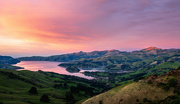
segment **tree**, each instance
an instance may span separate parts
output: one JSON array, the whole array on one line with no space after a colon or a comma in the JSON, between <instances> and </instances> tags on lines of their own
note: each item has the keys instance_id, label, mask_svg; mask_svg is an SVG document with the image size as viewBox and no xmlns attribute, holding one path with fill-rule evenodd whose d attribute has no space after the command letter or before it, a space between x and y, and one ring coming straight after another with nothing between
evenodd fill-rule
<instances>
[{"instance_id":1,"label":"tree","mask_svg":"<svg viewBox=\"0 0 180 104\"><path fill-rule=\"evenodd\" d=\"M47 94L43 94L40 99L41 102L45 102L49 103L50 101L50 100Z\"/></svg>"},{"instance_id":2,"label":"tree","mask_svg":"<svg viewBox=\"0 0 180 104\"><path fill-rule=\"evenodd\" d=\"M152 80L147 80L149 81L146 83L151 84L153 83Z\"/></svg>"},{"instance_id":3,"label":"tree","mask_svg":"<svg viewBox=\"0 0 180 104\"><path fill-rule=\"evenodd\" d=\"M177 70L180 70L180 67L178 67Z\"/></svg>"},{"instance_id":4,"label":"tree","mask_svg":"<svg viewBox=\"0 0 180 104\"><path fill-rule=\"evenodd\" d=\"M103 104L102 99L101 101L100 99L99 104Z\"/></svg>"},{"instance_id":5,"label":"tree","mask_svg":"<svg viewBox=\"0 0 180 104\"><path fill-rule=\"evenodd\" d=\"M31 87L31 88L28 92L32 94L38 94L36 87Z\"/></svg>"},{"instance_id":6,"label":"tree","mask_svg":"<svg viewBox=\"0 0 180 104\"><path fill-rule=\"evenodd\" d=\"M74 98L73 93L69 92L66 93L66 98L67 104L74 104L75 103L75 99Z\"/></svg>"},{"instance_id":7,"label":"tree","mask_svg":"<svg viewBox=\"0 0 180 104\"><path fill-rule=\"evenodd\" d=\"M175 87L177 84L177 80L173 78L168 81L168 86L171 87Z\"/></svg>"},{"instance_id":8,"label":"tree","mask_svg":"<svg viewBox=\"0 0 180 104\"><path fill-rule=\"evenodd\" d=\"M77 87L71 86L70 89L71 92L74 93L79 93L79 89Z\"/></svg>"},{"instance_id":9,"label":"tree","mask_svg":"<svg viewBox=\"0 0 180 104\"><path fill-rule=\"evenodd\" d=\"M67 83L64 83L64 87L67 88L68 88L68 87Z\"/></svg>"}]
</instances>

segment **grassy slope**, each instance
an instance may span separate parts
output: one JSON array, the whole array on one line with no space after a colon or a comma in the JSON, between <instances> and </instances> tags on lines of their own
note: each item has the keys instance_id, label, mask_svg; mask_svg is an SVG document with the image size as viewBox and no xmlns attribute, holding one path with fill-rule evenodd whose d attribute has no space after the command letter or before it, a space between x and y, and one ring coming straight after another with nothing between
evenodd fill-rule
<instances>
[{"instance_id":1,"label":"grassy slope","mask_svg":"<svg viewBox=\"0 0 180 104\"><path fill-rule=\"evenodd\" d=\"M74 65L73 66L85 68L100 67L107 67L104 69L111 70L134 70L147 68L150 66L155 66L165 62L169 62L173 61L174 62L180 62L179 58L180 54L179 55L179 50L173 50L175 51L169 50L152 50L148 51L136 51L124 54L115 55L111 55L102 57L87 59L82 59L75 61L67 63L63 63L59 65L65 67L70 66ZM120 66L123 65L129 65L130 68L126 68ZM115 65L113 68L112 65Z\"/></svg>"},{"instance_id":2,"label":"grassy slope","mask_svg":"<svg viewBox=\"0 0 180 104\"><path fill-rule=\"evenodd\" d=\"M9 64L4 64L0 63L0 69L24 69L21 67L13 66Z\"/></svg>"},{"instance_id":3,"label":"grassy slope","mask_svg":"<svg viewBox=\"0 0 180 104\"><path fill-rule=\"evenodd\" d=\"M38 95L33 95L28 93L28 90L33 86L34 86L33 84L14 78L8 78L10 77L4 74L5 73L0 73L0 101L1 101L5 104L29 104L30 102L33 103L40 103L44 104L39 100L41 96L41 95L45 93L50 94L55 94L57 96L61 96L63 99L64 97L58 90L51 88L45 88L52 85L52 82L48 82L48 79L43 79L44 75L42 74L37 73L28 71L24 71L18 72L11 70L3 70L3 72L13 72L15 74L19 74L24 75L24 78L31 79L32 76L36 82L37 80L41 81L36 83L38 86L42 86L43 88L38 87L37 89L38 91ZM63 104L64 101L61 99L55 99L52 97L50 97L51 101L51 103L55 103L61 102ZM38 77L38 78L35 77L39 76Z\"/></svg>"},{"instance_id":4,"label":"grassy slope","mask_svg":"<svg viewBox=\"0 0 180 104\"><path fill-rule=\"evenodd\" d=\"M67 100L66 99L66 93L70 91L70 87L73 86L77 86L78 80L76 81L70 79L74 77L69 77L61 75L50 73L40 72L42 71L34 72L25 70L23 71L19 71L4 69L0 69L0 102L3 102L3 104L39 104L39 103L43 104L43 102L40 102L40 97L44 94L48 94L49 97L51 101L50 102L50 103L55 104L66 104ZM86 95L84 91L80 91L79 93L74 93L73 95L75 100L78 101L83 100L81 99L86 99L90 97L91 96L87 94ZM37 87L38 93L37 95L33 95L28 93L29 89L33 86ZM56 89L53 87L55 83L56 84L63 84L67 82L68 88L60 88ZM81 81L81 83L92 88L89 84L83 81ZM100 90L102 89L97 89Z\"/></svg>"},{"instance_id":5,"label":"grassy slope","mask_svg":"<svg viewBox=\"0 0 180 104\"><path fill-rule=\"evenodd\" d=\"M149 73L147 75L157 74L159 75L165 73L166 73L171 70L174 69L178 69L176 68L180 67L180 63L174 62L167 62L160 64L156 66L152 67L149 69Z\"/></svg>"},{"instance_id":6,"label":"grassy slope","mask_svg":"<svg viewBox=\"0 0 180 104\"><path fill-rule=\"evenodd\" d=\"M125 104L131 104L142 103L144 98L146 98L150 100L160 100L164 99L168 96L173 95L173 90L165 91L162 89L152 85L150 85L144 82L138 82L136 83L132 83L117 87L109 91L94 97L89 99L82 103L83 104L99 104L100 100L101 102L102 100L103 104L120 104L118 103Z\"/></svg>"},{"instance_id":7,"label":"grassy slope","mask_svg":"<svg viewBox=\"0 0 180 104\"><path fill-rule=\"evenodd\" d=\"M122 85L114 88L106 92L93 97L89 99L82 103L83 104L143 104L160 104L158 103L165 104L180 104L178 103L180 100L180 87L178 83L180 82L180 75L179 77L180 71L180 66L177 70L173 70L168 72L167 74L163 74L159 76L154 75L146 77L146 78L137 82L133 82ZM158 68L162 68L161 65L159 66L156 67ZM167 66L169 66L169 63L166 63Z\"/></svg>"}]
</instances>

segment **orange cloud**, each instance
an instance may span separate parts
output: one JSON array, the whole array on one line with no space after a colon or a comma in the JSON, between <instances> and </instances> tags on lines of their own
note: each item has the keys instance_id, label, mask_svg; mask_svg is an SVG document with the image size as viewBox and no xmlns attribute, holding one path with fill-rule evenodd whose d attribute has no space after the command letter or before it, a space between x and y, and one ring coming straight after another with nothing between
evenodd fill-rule
<instances>
[{"instance_id":1,"label":"orange cloud","mask_svg":"<svg viewBox=\"0 0 180 104\"><path fill-rule=\"evenodd\" d=\"M136 47L152 46L154 45L162 47L173 47L171 46L179 47L178 43L179 35L179 10L180 8L174 0L170 2L164 1L151 0L147 2L147 0L129 0L127 1L121 0L54 0L0 0L0 49L3 50L3 53L15 53L19 54L27 53L29 54L34 52L47 54L57 54L80 50L87 51L97 50L112 49L133 49Z\"/></svg>"},{"instance_id":2,"label":"orange cloud","mask_svg":"<svg viewBox=\"0 0 180 104\"><path fill-rule=\"evenodd\" d=\"M50 20L54 19L53 18L54 15L58 15L56 13L52 14L46 13L44 9L40 10L39 9L40 14L32 12L37 10L32 10L35 8L33 7L23 7L15 6L11 4L8 3L8 7L10 8L3 8L0 19L1 29L1 33L10 38L21 39L27 41L34 41L47 43L66 44L79 44L80 42L90 40L91 38L87 36L79 35L75 35L76 32L78 28L77 26L73 26L69 25L71 23L54 24L54 22ZM44 5L40 8L45 8ZM24 8L26 9L21 9ZM51 18L52 18L52 19L48 19Z\"/></svg>"}]
</instances>

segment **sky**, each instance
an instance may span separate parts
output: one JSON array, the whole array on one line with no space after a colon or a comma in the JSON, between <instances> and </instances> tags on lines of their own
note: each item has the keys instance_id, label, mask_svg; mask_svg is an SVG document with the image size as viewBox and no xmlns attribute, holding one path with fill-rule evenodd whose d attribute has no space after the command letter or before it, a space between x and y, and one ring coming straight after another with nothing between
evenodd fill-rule
<instances>
[{"instance_id":1,"label":"sky","mask_svg":"<svg viewBox=\"0 0 180 104\"><path fill-rule=\"evenodd\" d=\"M87 52L97 50L104 50L115 49L123 51L131 51L146 48L152 46L165 49L172 48L180 48L180 0L0 0L0 55L9 55L15 57L25 56L40 55L46 56L51 55L69 53L83 51Z\"/></svg>"}]
</instances>

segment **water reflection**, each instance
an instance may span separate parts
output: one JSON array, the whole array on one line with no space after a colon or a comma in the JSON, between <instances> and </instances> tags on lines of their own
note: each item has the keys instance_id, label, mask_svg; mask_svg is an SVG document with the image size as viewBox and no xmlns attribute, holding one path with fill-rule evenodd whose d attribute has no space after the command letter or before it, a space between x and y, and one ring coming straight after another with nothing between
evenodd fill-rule
<instances>
[{"instance_id":1,"label":"water reflection","mask_svg":"<svg viewBox=\"0 0 180 104\"><path fill-rule=\"evenodd\" d=\"M88 71L91 72L100 71L104 71L101 69L95 69L97 68L87 69L83 70L84 69L80 69L81 71L78 73L71 73L67 71L66 70L64 67L59 67L58 65L62 62L57 62L41 61L21 61L20 63L16 64L16 66L23 67L25 68L23 69L18 69L21 70L25 70L36 71L41 70L47 72L53 72L61 74L70 75L76 76L88 79L92 79L95 77L86 76L80 72Z\"/></svg>"}]
</instances>

